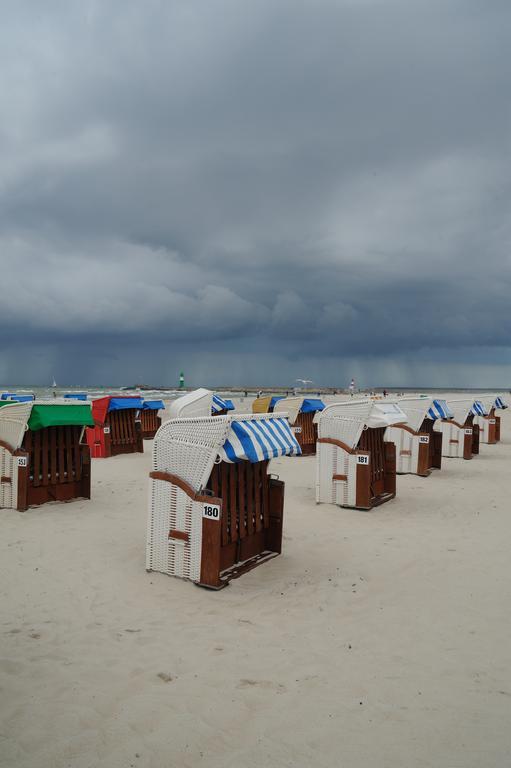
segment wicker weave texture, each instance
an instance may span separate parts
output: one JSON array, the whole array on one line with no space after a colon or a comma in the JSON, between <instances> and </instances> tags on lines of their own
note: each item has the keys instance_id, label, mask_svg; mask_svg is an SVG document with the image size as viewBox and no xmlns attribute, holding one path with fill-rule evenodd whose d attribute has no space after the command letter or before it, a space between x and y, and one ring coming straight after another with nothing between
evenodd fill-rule
<instances>
[{"instance_id":1,"label":"wicker weave texture","mask_svg":"<svg viewBox=\"0 0 511 768\"><path fill-rule=\"evenodd\" d=\"M16 508L17 502L17 477L18 471L16 459L11 453L4 448L0 446L0 477L5 479L0 484L0 508L4 508L11 509Z\"/></svg>"},{"instance_id":2,"label":"wicker weave texture","mask_svg":"<svg viewBox=\"0 0 511 768\"><path fill-rule=\"evenodd\" d=\"M417 473L418 469L419 447L419 436L411 434L407 431L398 427L388 427L385 433L385 440L394 443L396 447L396 470L397 474Z\"/></svg>"},{"instance_id":3,"label":"wicker weave texture","mask_svg":"<svg viewBox=\"0 0 511 768\"><path fill-rule=\"evenodd\" d=\"M150 510L148 526L146 561L146 570L153 570L197 582L200 578L202 537L202 504L191 500L180 488L168 482L152 479L150 483ZM169 538L169 530L178 530L188 534L188 541Z\"/></svg>"},{"instance_id":4,"label":"wicker weave texture","mask_svg":"<svg viewBox=\"0 0 511 768\"><path fill-rule=\"evenodd\" d=\"M202 489L209 477L219 449L225 441L232 420L230 416L219 416L196 419L172 419L164 423L155 437L153 448L153 470L158 471L164 471L178 476L190 484L196 492Z\"/></svg>"},{"instance_id":5,"label":"wicker weave texture","mask_svg":"<svg viewBox=\"0 0 511 768\"><path fill-rule=\"evenodd\" d=\"M16 450L21 446L25 432L27 428L27 423L32 410L33 402L19 403L3 406L0 410L0 439Z\"/></svg>"},{"instance_id":6,"label":"wicker weave texture","mask_svg":"<svg viewBox=\"0 0 511 768\"><path fill-rule=\"evenodd\" d=\"M316 457L316 503L331 503L343 506L354 506L356 497L356 456L349 454L337 446L327 443L318 443ZM333 479L337 475L345 475L347 479L343 480Z\"/></svg>"},{"instance_id":7,"label":"wicker weave texture","mask_svg":"<svg viewBox=\"0 0 511 768\"><path fill-rule=\"evenodd\" d=\"M442 456L453 458L463 458L464 454L464 450L465 428L461 428L449 421L444 421L436 420L434 426L434 431L443 433L442 444ZM451 407L451 403L447 404Z\"/></svg>"},{"instance_id":8,"label":"wicker weave texture","mask_svg":"<svg viewBox=\"0 0 511 768\"><path fill-rule=\"evenodd\" d=\"M461 424L465 422L470 412L476 398L474 397L470 399L451 400L447 400L447 404L453 415L454 420Z\"/></svg>"},{"instance_id":9,"label":"wicker weave texture","mask_svg":"<svg viewBox=\"0 0 511 768\"><path fill-rule=\"evenodd\" d=\"M479 426L480 431L479 435L479 439L480 443L489 444L489 419L492 419L495 424L495 415L489 417L475 416L473 422L475 425ZM491 405L486 409L490 411L492 406ZM486 408L486 401L485 406Z\"/></svg>"},{"instance_id":10,"label":"wicker weave texture","mask_svg":"<svg viewBox=\"0 0 511 768\"><path fill-rule=\"evenodd\" d=\"M432 407L433 401L433 397L425 397L423 398L398 398L393 401L403 410L407 417L407 425L415 431L419 431L420 428L424 420L428 415L429 408Z\"/></svg>"},{"instance_id":11,"label":"wicker weave texture","mask_svg":"<svg viewBox=\"0 0 511 768\"><path fill-rule=\"evenodd\" d=\"M346 444L349 448L353 448L357 445L364 427L364 421L360 418L349 418L342 416L338 416L333 413L327 413L328 407L324 412L319 412L315 420L318 425L318 438L326 437L336 439Z\"/></svg>"}]
</instances>

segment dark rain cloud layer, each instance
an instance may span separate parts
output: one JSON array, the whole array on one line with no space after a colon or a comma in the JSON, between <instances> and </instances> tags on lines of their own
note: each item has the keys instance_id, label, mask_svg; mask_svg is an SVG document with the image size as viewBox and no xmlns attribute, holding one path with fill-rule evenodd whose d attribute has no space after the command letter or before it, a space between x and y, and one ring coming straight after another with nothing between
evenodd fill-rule
<instances>
[{"instance_id":1,"label":"dark rain cloud layer","mask_svg":"<svg viewBox=\"0 0 511 768\"><path fill-rule=\"evenodd\" d=\"M297 376L344 387L354 374L361 384L505 385L510 363L510 73L511 4L498 0L206 0L3 3L0 36L0 232L1 302L0 381L38 383L54 376L69 383L174 383L181 368L193 383L292 383Z\"/></svg>"}]
</instances>

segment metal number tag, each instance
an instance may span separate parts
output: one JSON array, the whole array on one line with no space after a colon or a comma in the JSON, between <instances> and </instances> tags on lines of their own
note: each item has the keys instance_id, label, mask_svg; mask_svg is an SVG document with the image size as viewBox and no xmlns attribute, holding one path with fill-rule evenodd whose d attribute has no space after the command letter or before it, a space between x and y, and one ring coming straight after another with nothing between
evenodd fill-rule
<instances>
[{"instance_id":1,"label":"metal number tag","mask_svg":"<svg viewBox=\"0 0 511 768\"><path fill-rule=\"evenodd\" d=\"M220 506L218 505L207 504L205 503L203 507L203 518L214 520L220 520Z\"/></svg>"},{"instance_id":2,"label":"metal number tag","mask_svg":"<svg viewBox=\"0 0 511 768\"><path fill-rule=\"evenodd\" d=\"M367 455L357 455L357 464L365 465L369 465L369 456Z\"/></svg>"},{"instance_id":3,"label":"metal number tag","mask_svg":"<svg viewBox=\"0 0 511 768\"><path fill-rule=\"evenodd\" d=\"M21 457L17 457L17 466L20 467L27 467L28 465L28 459L27 457L23 457L19 456Z\"/></svg>"},{"instance_id":4,"label":"metal number tag","mask_svg":"<svg viewBox=\"0 0 511 768\"><path fill-rule=\"evenodd\" d=\"M302 427L300 426L296 427L293 427L292 430L295 434L300 434L302 431Z\"/></svg>"},{"instance_id":5,"label":"metal number tag","mask_svg":"<svg viewBox=\"0 0 511 768\"><path fill-rule=\"evenodd\" d=\"M104 432L104 434L110 434L110 428L109 426L105 426L103 430Z\"/></svg>"},{"instance_id":6,"label":"metal number tag","mask_svg":"<svg viewBox=\"0 0 511 768\"><path fill-rule=\"evenodd\" d=\"M489 419L489 424L495 424L496 422L496 420L494 419Z\"/></svg>"},{"instance_id":7,"label":"metal number tag","mask_svg":"<svg viewBox=\"0 0 511 768\"><path fill-rule=\"evenodd\" d=\"M465 435L472 435L473 431L471 428L466 428L464 431Z\"/></svg>"},{"instance_id":8,"label":"metal number tag","mask_svg":"<svg viewBox=\"0 0 511 768\"><path fill-rule=\"evenodd\" d=\"M427 435L425 436L419 436L419 443L424 444L429 444L429 436Z\"/></svg>"}]
</instances>

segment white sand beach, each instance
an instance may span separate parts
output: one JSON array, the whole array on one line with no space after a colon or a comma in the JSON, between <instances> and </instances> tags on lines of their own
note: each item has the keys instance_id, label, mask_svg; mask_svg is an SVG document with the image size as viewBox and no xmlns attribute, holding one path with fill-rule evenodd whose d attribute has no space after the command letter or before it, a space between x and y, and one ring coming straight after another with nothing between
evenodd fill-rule
<instances>
[{"instance_id":1,"label":"white sand beach","mask_svg":"<svg viewBox=\"0 0 511 768\"><path fill-rule=\"evenodd\" d=\"M481 454L470 461L443 459L443 469L427 478L399 476L397 499L368 512L315 504L315 458L274 459L271 469L286 481L284 554L215 592L144 569L151 442L146 442L145 453L92 461L92 500L40 506L25 513L0 510L1 583L0 658L0 765L9 768L196 768L313 768L504 768L511 764L511 602L509 470L511 459L511 413L502 412L502 443L481 446Z\"/></svg>"}]
</instances>

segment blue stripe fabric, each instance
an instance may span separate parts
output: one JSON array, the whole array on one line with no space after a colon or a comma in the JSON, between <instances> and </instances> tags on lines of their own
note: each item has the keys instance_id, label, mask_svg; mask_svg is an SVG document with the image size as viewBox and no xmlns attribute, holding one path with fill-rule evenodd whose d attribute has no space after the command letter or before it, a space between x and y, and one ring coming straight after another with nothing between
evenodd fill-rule
<instances>
[{"instance_id":1,"label":"blue stripe fabric","mask_svg":"<svg viewBox=\"0 0 511 768\"><path fill-rule=\"evenodd\" d=\"M14 393L3 393L1 396L1 400L9 400L20 403L25 402L29 402L35 400L35 395L18 395Z\"/></svg>"},{"instance_id":2,"label":"blue stripe fabric","mask_svg":"<svg viewBox=\"0 0 511 768\"><path fill-rule=\"evenodd\" d=\"M301 455L301 450L286 418L276 418L274 419L255 419L243 421L232 421L229 434L220 452L221 459L230 463L235 463L245 460L255 463L280 456Z\"/></svg>"},{"instance_id":3,"label":"blue stripe fabric","mask_svg":"<svg viewBox=\"0 0 511 768\"><path fill-rule=\"evenodd\" d=\"M73 400L86 401L88 397L86 393L66 393L68 394L64 394L64 399L69 399Z\"/></svg>"},{"instance_id":4,"label":"blue stripe fabric","mask_svg":"<svg viewBox=\"0 0 511 768\"><path fill-rule=\"evenodd\" d=\"M141 398L137 397L119 397L115 398L111 398L108 409L109 412L114 411L120 410L131 409L141 410L143 407L143 402Z\"/></svg>"},{"instance_id":5,"label":"blue stripe fabric","mask_svg":"<svg viewBox=\"0 0 511 768\"><path fill-rule=\"evenodd\" d=\"M497 396L495 400L495 407L499 409L504 409L508 408L508 406L501 397Z\"/></svg>"},{"instance_id":6,"label":"blue stripe fabric","mask_svg":"<svg viewBox=\"0 0 511 768\"><path fill-rule=\"evenodd\" d=\"M224 410L234 410L234 405L231 400L223 399L218 394L213 394L212 410L212 414L218 413Z\"/></svg>"},{"instance_id":7,"label":"blue stripe fabric","mask_svg":"<svg viewBox=\"0 0 511 768\"><path fill-rule=\"evenodd\" d=\"M471 413L476 416L486 416L487 414L486 410L483 404L479 401L474 401L473 405L471 409Z\"/></svg>"},{"instance_id":8,"label":"blue stripe fabric","mask_svg":"<svg viewBox=\"0 0 511 768\"><path fill-rule=\"evenodd\" d=\"M143 410L158 410L165 409L165 403L161 400L144 400L143 405Z\"/></svg>"},{"instance_id":9,"label":"blue stripe fabric","mask_svg":"<svg viewBox=\"0 0 511 768\"><path fill-rule=\"evenodd\" d=\"M304 399L300 411L303 413L307 413L316 412L324 410L325 406L321 399Z\"/></svg>"},{"instance_id":10,"label":"blue stripe fabric","mask_svg":"<svg viewBox=\"0 0 511 768\"><path fill-rule=\"evenodd\" d=\"M428 410L428 415L432 420L441 419L448 419L453 418L453 414L450 410L445 400L435 399L432 404L432 405Z\"/></svg>"},{"instance_id":11,"label":"blue stripe fabric","mask_svg":"<svg viewBox=\"0 0 511 768\"><path fill-rule=\"evenodd\" d=\"M269 412L273 412L274 409L277 402L285 398L283 397L285 396L273 396L271 399L269 407Z\"/></svg>"}]
</instances>

